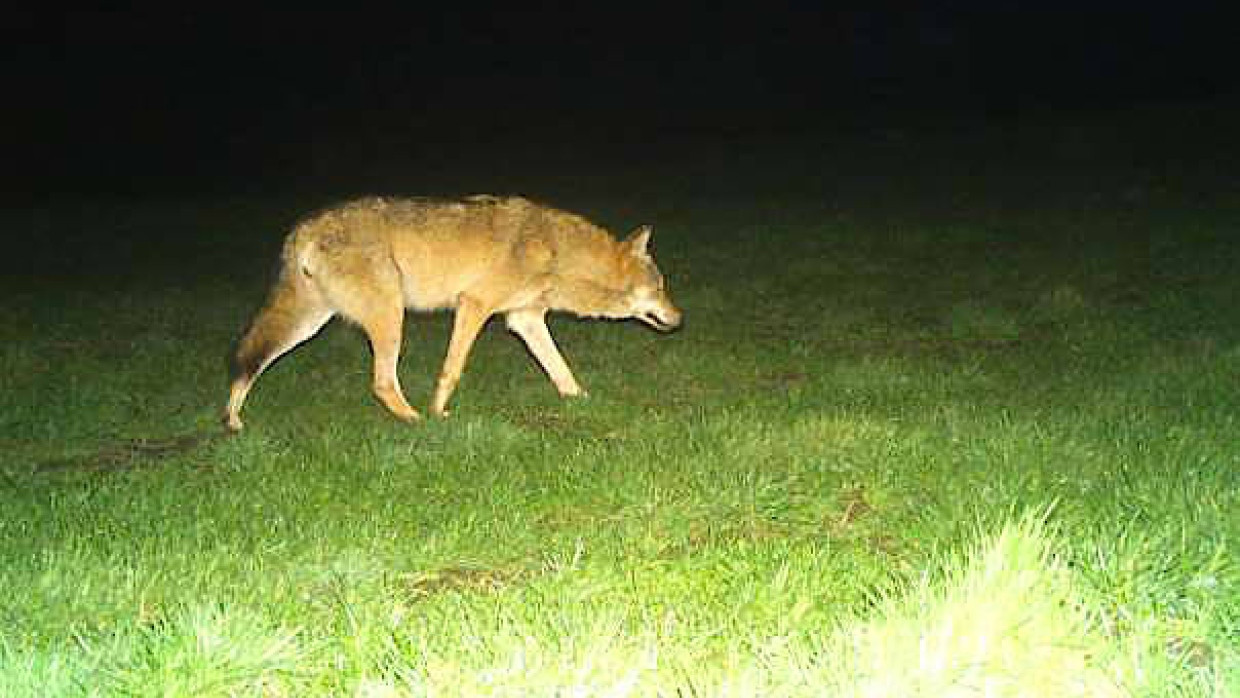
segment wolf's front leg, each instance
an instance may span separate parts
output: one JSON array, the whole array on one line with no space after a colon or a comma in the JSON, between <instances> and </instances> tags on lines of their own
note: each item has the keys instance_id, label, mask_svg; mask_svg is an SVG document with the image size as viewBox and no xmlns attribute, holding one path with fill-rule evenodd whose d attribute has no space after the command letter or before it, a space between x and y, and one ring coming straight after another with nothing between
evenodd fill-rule
<instances>
[{"instance_id":1,"label":"wolf's front leg","mask_svg":"<svg viewBox=\"0 0 1240 698\"><path fill-rule=\"evenodd\" d=\"M531 309L508 312L507 317L508 327L521 338L552 381L560 395L566 397L584 396L586 392L578 383L551 336L545 322L545 310Z\"/></svg>"}]
</instances>

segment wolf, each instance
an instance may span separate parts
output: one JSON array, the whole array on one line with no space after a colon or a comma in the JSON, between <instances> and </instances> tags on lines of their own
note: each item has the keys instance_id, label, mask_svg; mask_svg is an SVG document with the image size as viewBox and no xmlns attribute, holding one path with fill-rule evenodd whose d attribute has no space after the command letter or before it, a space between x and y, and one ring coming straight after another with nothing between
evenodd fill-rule
<instances>
[{"instance_id":1,"label":"wolf","mask_svg":"<svg viewBox=\"0 0 1240 698\"><path fill-rule=\"evenodd\" d=\"M444 417L476 337L491 315L504 314L508 328L522 340L563 397L585 394L547 330L547 312L562 311L587 318L636 319L662 332L680 327L683 313L672 302L649 248L652 227L640 226L622 241L581 216L515 196L478 195L457 199L367 197L311 214L295 226L285 239L278 274L265 302L239 340L232 358L229 398L222 420L232 433L243 429L240 411L256 379L272 362L313 336L337 314L361 327L369 341L373 357L372 391L397 419L412 423L421 416L404 398L397 373L405 311L455 310L451 339L428 411L435 416Z\"/></svg>"}]
</instances>

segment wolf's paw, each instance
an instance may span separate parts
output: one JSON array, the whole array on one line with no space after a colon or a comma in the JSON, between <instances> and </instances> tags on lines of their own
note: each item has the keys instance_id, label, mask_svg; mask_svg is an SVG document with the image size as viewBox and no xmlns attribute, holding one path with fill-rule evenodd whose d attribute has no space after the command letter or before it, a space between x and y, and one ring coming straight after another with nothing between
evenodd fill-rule
<instances>
[{"instance_id":1,"label":"wolf's paw","mask_svg":"<svg viewBox=\"0 0 1240 698\"><path fill-rule=\"evenodd\" d=\"M570 398L585 397L588 395L587 391L583 388L574 380L570 380L562 383L557 383L555 386L559 395L563 398Z\"/></svg>"},{"instance_id":2,"label":"wolf's paw","mask_svg":"<svg viewBox=\"0 0 1240 698\"><path fill-rule=\"evenodd\" d=\"M236 414L225 414L221 420L224 427L229 435L234 435L240 433L244 426L242 421Z\"/></svg>"}]
</instances>

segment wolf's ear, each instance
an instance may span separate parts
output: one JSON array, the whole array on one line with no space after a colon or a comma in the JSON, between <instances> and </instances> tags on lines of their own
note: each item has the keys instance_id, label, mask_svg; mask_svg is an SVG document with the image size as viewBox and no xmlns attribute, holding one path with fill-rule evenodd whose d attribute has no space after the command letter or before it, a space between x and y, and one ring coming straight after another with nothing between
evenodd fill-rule
<instances>
[{"instance_id":1,"label":"wolf's ear","mask_svg":"<svg viewBox=\"0 0 1240 698\"><path fill-rule=\"evenodd\" d=\"M637 256L649 256L648 246L650 237L654 228L650 225L642 225L634 230L626 239L625 243L633 254Z\"/></svg>"}]
</instances>

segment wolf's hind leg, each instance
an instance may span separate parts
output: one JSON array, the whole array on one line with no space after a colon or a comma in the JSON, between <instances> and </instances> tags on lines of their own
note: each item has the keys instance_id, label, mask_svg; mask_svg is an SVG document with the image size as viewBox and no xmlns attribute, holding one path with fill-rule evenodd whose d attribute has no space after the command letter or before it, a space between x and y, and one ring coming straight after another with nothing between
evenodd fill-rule
<instances>
[{"instance_id":1,"label":"wolf's hind leg","mask_svg":"<svg viewBox=\"0 0 1240 698\"><path fill-rule=\"evenodd\" d=\"M341 315L360 326L368 338L372 352L372 392L388 411L402 421L411 422L421 419L419 413L409 405L402 391L397 371L403 336L403 321L405 312L398 273L394 267L378 264L363 256L359 258L341 257L322 260L321 264L326 267L330 265L331 273L320 274L319 279L325 295Z\"/></svg>"},{"instance_id":2,"label":"wolf's hind leg","mask_svg":"<svg viewBox=\"0 0 1240 698\"><path fill-rule=\"evenodd\" d=\"M447 415L446 406L459 381L470 350L480 331L490 315L490 310L476 299L463 295L460 299L455 313L453 330L446 358L437 381L430 409L431 413L439 418Z\"/></svg>"},{"instance_id":3,"label":"wolf's hind leg","mask_svg":"<svg viewBox=\"0 0 1240 698\"><path fill-rule=\"evenodd\" d=\"M411 422L421 419L419 413L409 405L402 391L397 371L402 340L404 309L399 303L392 303L380 308L371 308L362 316L353 316L365 332L371 345L373 357L372 390L381 403L396 417L402 421Z\"/></svg>"}]
</instances>

